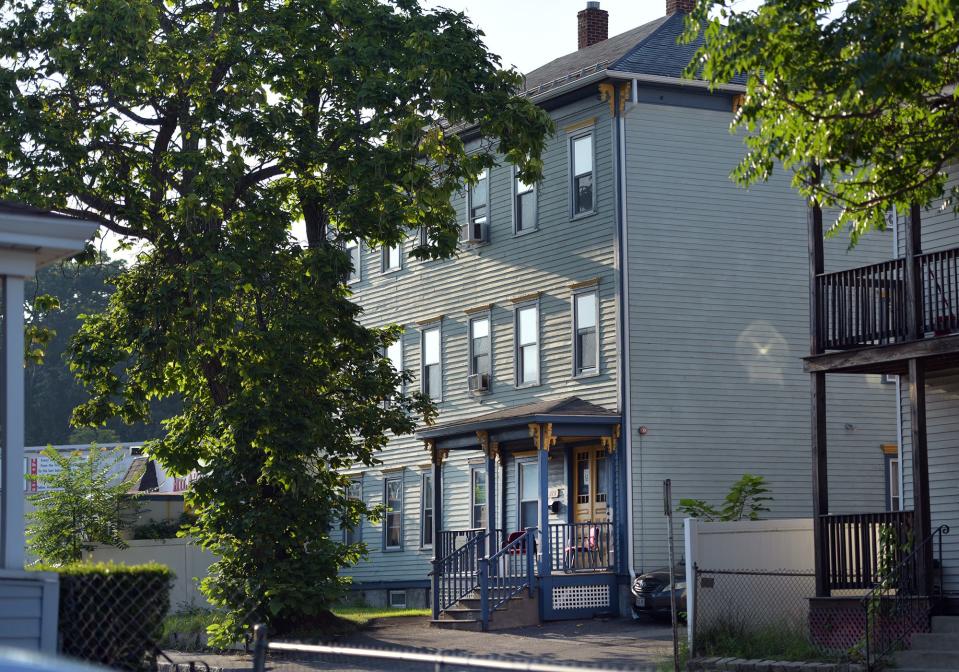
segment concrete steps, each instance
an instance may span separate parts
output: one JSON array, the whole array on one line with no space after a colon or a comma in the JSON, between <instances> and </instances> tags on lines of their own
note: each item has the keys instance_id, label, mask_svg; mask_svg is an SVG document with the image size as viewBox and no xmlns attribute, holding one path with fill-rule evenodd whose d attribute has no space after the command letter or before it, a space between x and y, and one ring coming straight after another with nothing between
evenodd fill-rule
<instances>
[{"instance_id":1,"label":"concrete steps","mask_svg":"<svg viewBox=\"0 0 959 672\"><path fill-rule=\"evenodd\" d=\"M910 650L897 652L894 656L896 672L938 672L944 670L959 670L959 616L937 616L932 618L932 632L913 634Z\"/></svg>"}]
</instances>

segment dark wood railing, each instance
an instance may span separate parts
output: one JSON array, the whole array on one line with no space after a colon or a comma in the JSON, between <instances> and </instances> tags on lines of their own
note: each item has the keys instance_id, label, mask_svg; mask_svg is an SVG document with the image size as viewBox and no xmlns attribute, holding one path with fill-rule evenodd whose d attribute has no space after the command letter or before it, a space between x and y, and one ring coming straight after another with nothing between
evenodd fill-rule
<instances>
[{"instance_id":1,"label":"dark wood railing","mask_svg":"<svg viewBox=\"0 0 959 672\"><path fill-rule=\"evenodd\" d=\"M904 259L897 259L854 269L819 275L817 279L820 301L817 319L820 341L826 349L840 349L873 345L882 345L903 340L907 333L907 320L904 285Z\"/></svg>"},{"instance_id":2,"label":"dark wood railing","mask_svg":"<svg viewBox=\"0 0 959 672\"><path fill-rule=\"evenodd\" d=\"M551 560L552 571L573 572L585 572L608 571L613 568L615 538L612 523L606 522L585 522L581 523L554 523L549 525Z\"/></svg>"},{"instance_id":3,"label":"dark wood railing","mask_svg":"<svg viewBox=\"0 0 959 672\"><path fill-rule=\"evenodd\" d=\"M827 563L826 583L830 590L849 589L859 589L870 590L880 582L883 566L895 566L909 550L909 546L913 539L914 517L911 511L831 515L825 515L821 517L825 539Z\"/></svg>"},{"instance_id":4,"label":"dark wood railing","mask_svg":"<svg viewBox=\"0 0 959 672\"><path fill-rule=\"evenodd\" d=\"M948 334L959 330L959 248L937 252L928 253L917 256L922 274L922 280L924 331L938 336Z\"/></svg>"},{"instance_id":5,"label":"dark wood railing","mask_svg":"<svg viewBox=\"0 0 959 672\"><path fill-rule=\"evenodd\" d=\"M837 350L889 344L909 340L909 312L905 257L839 272L819 274L816 279L818 302L815 316L818 339L824 350ZM921 306L915 315L922 315L922 335L941 336L959 331L959 247L948 250L917 255L918 291Z\"/></svg>"}]
</instances>

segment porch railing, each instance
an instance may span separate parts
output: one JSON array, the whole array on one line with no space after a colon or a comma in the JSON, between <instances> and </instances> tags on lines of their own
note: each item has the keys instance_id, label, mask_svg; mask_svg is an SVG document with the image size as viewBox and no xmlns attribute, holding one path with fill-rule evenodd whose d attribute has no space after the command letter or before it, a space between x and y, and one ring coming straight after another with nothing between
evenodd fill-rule
<instances>
[{"instance_id":1,"label":"porch railing","mask_svg":"<svg viewBox=\"0 0 959 672\"><path fill-rule=\"evenodd\" d=\"M913 537L914 517L911 511L831 515L821 516L825 538L827 562L826 584L829 589L871 589L881 582L884 563L899 564L904 554L904 550Z\"/></svg>"},{"instance_id":2,"label":"porch railing","mask_svg":"<svg viewBox=\"0 0 959 672\"><path fill-rule=\"evenodd\" d=\"M485 631L488 627L489 615L516 595L525 589L531 598L535 579L534 564L536 528L528 528L524 532L487 558L480 560L480 587L482 626Z\"/></svg>"},{"instance_id":3,"label":"porch railing","mask_svg":"<svg viewBox=\"0 0 959 672\"><path fill-rule=\"evenodd\" d=\"M908 546L897 564L886 564L878 583L861 601L866 614L865 641L865 662L869 670L874 670L883 658L904 645L908 645L913 634L930 630L931 618L942 598L942 536L949 534L950 528L946 525L939 525L930 536L917 544ZM924 576L929 566L933 566L934 576L939 580L930 582L933 587L930 595Z\"/></svg>"},{"instance_id":4,"label":"porch railing","mask_svg":"<svg viewBox=\"0 0 959 672\"><path fill-rule=\"evenodd\" d=\"M584 522L580 523L551 523L549 527L552 571L569 572L608 571L613 569L614 553L614 530L611 522Z\"/></svg>"},{"instance_id":5,"label":"porch railing","mask_svg":"<svg viewBox=\"0 0 959 672\"><path fill-rule=\"evenodd\" d=\"M825 350L846 349L902 342L909 338L909 298L906 289L906 258L898 258L880 263L816 276L816 285L819 298L815 316L819 340ZM941 336L959 331L959 247L947 250L917 255L919 305L916 314L922 314L922 335Z\"/></svg>"},{"instance_id":6,"label":"porch railing","mask_svg":"<svg viewBox=\"0 0 959 672\"><path fill-rule=\"evenodd\" d=\"M438 560L433 570L438 580L437 590L439 601L439 608L442 613L479 588L479 574L480 560L486 556L490 535L486 530L479 530L476 534L470 535L464 544Z\"/></svg>"}]
</instances>

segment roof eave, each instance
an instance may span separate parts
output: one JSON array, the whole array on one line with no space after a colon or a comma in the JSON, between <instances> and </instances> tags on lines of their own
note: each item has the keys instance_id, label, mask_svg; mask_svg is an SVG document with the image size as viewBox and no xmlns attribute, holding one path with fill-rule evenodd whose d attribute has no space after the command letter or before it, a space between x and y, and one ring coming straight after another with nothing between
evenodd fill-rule
<instances>
[{"instance_id":1,"label":"roof eave","mask_svg":"<svg viewBox=\"0 0 959 672\"><path fill-rule=\"evenodd\" d=\"M420 439L434 439L471 434L479 431L512 427L519 427L530 424L552 423L557 424L563 423L611 425L619 423L621 419L619 415L613 414L583 414L579 415L571 414L540 413L523 416L508 418L498 418L459 424L424 428L415 432L415 438Z\"/></svg>"},{"instance_id":2,"label":"roof eave","mask_svg":"<svg viewBox=\"0 0 959 672\"><path fill-rule=\"evenodd\" d=\"M641 82L688 87L730 93L746 93L746 86L732 83L713 85L710 82L703 80L637 73L613 70L606 70L602 73L608 78L615 79L635 80Z\"/></svg>"}]
</instances>

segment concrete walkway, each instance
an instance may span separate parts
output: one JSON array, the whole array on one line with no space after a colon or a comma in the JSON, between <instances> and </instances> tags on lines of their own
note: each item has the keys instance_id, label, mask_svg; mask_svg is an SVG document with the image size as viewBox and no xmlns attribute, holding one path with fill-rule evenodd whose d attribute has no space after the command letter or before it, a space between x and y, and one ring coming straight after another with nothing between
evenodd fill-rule
<instances>
[{"instance_id":1,"label":"concrete walkway","mask_svg":"<svg viewBox=\"0 0 959 672\"><path fill-rule=\"evenodd\" d=\"M503 658L518 662L544 662L568 665L600 666L613 669L652 670L672 652L670 626L646 621L635 622L628 619L602 619L548 623L543 625L488 633L437 629L431 628L424 617L382 619L365 630L336 643L345 646L374 649L398 649L484 657ZM273 656L267 668L276 672L297 672L309 670L337 670L341 671L384 670L391 672L434 672L435 666L421 663L398 663L378 660L322 656L300 656L285 658ZM252 668L249 657L166 652L176 662L201 661L214 670L246 672ZM160 668L186 672L190 667ZM454 668L444 667L446 672Z\"/></svg>"}]
</instances>

